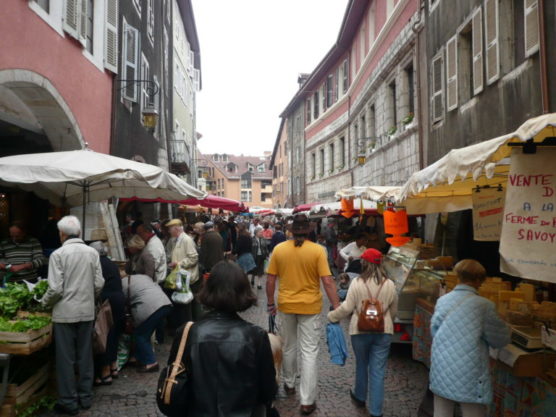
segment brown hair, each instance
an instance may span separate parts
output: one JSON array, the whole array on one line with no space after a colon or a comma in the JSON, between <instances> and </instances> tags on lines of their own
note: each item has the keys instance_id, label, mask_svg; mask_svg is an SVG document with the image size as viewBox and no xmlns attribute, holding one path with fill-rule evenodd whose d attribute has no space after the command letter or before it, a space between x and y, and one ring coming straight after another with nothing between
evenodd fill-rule
<instances>
[{"instance_id":1,"label":"brown hair","mask_svg":"<svg viewBox=\"0 0 556 417\"><path fill-rule=\"evenodd\" d=\"M484 267L477 261L472 259L465 259L460 261L455 265L454 270L458 276L459 280L463 283L470 282L482 282L486 277L486 271Z\"/></svg>"},{"instance_id":2,"label":"brown hair","mask_svg":"<svg viewBox=\"0 0 556 417\"><path fill-rule=\"evenodd\" d=\"M366 261L365 259L361 259L361 265L362 269L360 274L360 278L365 282L369 279L375 278L375 283L380 284L386 277L384 270L382 266L371 262Z\"/></svg>"},{"instance_id":3,"label":"brown hair","mask_svg":"<svg viewBox=\"0 0 556 417\"><path fill-rule=\"evenodd\" d=\"M244 311L257 304L257 298L251 288L248 278L241 268L235 262L227 261L220 261L211 269L209 278L204 283L198 295L200 302L207 307L219 311L234 313Z\"/></svg>"}]
</instances>

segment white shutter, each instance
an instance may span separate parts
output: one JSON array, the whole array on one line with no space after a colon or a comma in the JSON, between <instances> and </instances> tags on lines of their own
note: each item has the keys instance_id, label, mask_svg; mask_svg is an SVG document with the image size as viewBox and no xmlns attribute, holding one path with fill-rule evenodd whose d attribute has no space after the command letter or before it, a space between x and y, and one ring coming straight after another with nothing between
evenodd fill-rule
<instances>
[{"instance_id":1,"label":"white shutter","mask_svg":"<svg viewBox=\"0 0 556 417\"><path fill-rule=\"evenodd\" d=\"M489 85L498 80L500 73L499 40L499 0L485 0L485 28L486 52L485 56L486 60L486 76L487 84Z\"/></svg>"},{"instance_id":2,"label":"white shutter","mask_svg":"<svg viewBox=\"0 0 556 417\"><path fill-rule=\"evenodd\" d=\"M138 79L139 41L139 33L137 29L125 23L122 31L124 46L122 55L124 66L124 70L122 76L123 79L128 80L126 83L126 87L123 93L125 99L135 102L137 102L137 84L131 81Z\"/></svg>"},{"instance_id":3,"label":"white shutter","mask_svg":"<svg viewBox=\"0 0 556 417\"><path fill-rule=\"evenodd\" d=\"M79 20L79 31L78 38L81 44L86 48L87 38L87 27L89 23L88 20L88 0L80 0L80 4L79 11L80 9Z\"/></svg>"},{"instance_id":4,"label":"white shutter","mask_svg":"<svg viewBox=\"0 0 556 417\"><path fill-rule=\"evenodd\" d=\"M432 79L432 92L431 99L432 113L433 123L438 121L442 119L444 111L443 92L443 56L441 52L437 57L433 58L431 71L432 71L431 77Z\"/></svg>"},{"instance_id":5,"label":"white shutter","mask_svg":"<svg viewBox=\"0 0 556 417\"><path fill-rule=\"evenodd\" d=\"M76 39L78 39L79 20L80 6L80 0L64 0L64 6L63 27L64 31Z\"/></svg>"},{"instance_id":6,"label":"white shutter","mask_svg":"<svg viewBox=\"0 0 556 417\"><path fill-rule=\"evenodd\" d=\"M474 96L483 90L484 83L483 62L483 42L482 19L482 9L479 7L474 13L472 19L472 44L473 66L473 90Z\"/></svg>"},{"instance_id":7,"label":"white shutter","mask_svg":"<svg viewBox=\"0 0 556 417\"><path fill-rule=\"evenodd\" d=\"M188 52L188 65L186 71L189 76L192 77L194 76L193 70L194 68L194 63L195 55L194 51L190 50Z\"/></svg>"},{"instance_id":8,"label":"white shutter","mask_svg":"<svg viewBox=\"0 0 556 417\"><path fill-rule=\"evenodd\" d=\"M105 28L104 51L104 67L114 73L118 73L118 18L119 0L105 0Z\"/></svg>"},{"instance_id":9,"label":"white shutter","mask_svg":"<svg viewBox=\"0 0 556 417\"><path fill-rule=\"evenodd\" d=\"M457 57L457 35L455 35L446 43L446 90L447 110L450 111L458 107L458 82L457 77L458 73L457 68L458 68Z\"/></svg>"},{"instance_id":10,"label":"white shutter","mask_svg":"<svg viewBox=\"0 0 556 417\"><path fill-rule=\"evenodd\" d=\"M524 0L524 30L525 54L527 58L539 50L539 23L538 0Z\"/></svg>"}]
</instances>

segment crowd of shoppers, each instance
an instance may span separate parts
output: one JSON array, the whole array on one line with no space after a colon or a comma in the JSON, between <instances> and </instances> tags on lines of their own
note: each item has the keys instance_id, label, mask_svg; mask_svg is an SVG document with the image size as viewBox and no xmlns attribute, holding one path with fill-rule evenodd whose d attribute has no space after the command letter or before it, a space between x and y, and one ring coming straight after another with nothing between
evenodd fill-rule
<instances>
[{"instance_id":1,"label":"crowd of shoppers","mask_svg":"<svg viewBox=\"0 0 556 417\"><path fill-rule=\"evenodd\" d=\"M327 319L334 323L350 316L349 333L356 362L353 388L346 392L357 406L366 407L372 417L383 416L384 382L397 308L397 291L382 266L383 254L376 233L361 227L340 230L338 222L317 223L300 214L286 220L225 218L217 215L188 225L182 219L148 222L129 220L122 231L130 261L123 267L110 260L105 242L95 240L88 247L82 238L79 220L73 216L65 216L57 224L61 246L52 253L47 263L36 240L28 236L20 223L10 226L10 239L0 243L0 270L12 273L13 280L36 277L38 268L48 264L48 289L41 303L51 307L54 328L58 398L56 412L73 415L91 406L94 385L110 385L118 378L121 367L117 353L125 340L129 355L128 364L142 373L158 372L160 368L152 342L163 343L166 330L176 331L168 364L174 361L181 336L187 322L193 321L183 359L192 381L189 415L218 416L269 416L278 387L276 365L266 331L245 321L237 314L257 304L257 291L266 283L267 312L278 320L282 346L281 376L285 393L292 396L299 388L300 413L310 415L317 407L319 341L321 337L322 287L332 307ZM478 296L477 290L486 277L485 269L475 260L462 260L455 267L460 283L453 291L438 300L431 326L433 338L429 387L434 395L435 417L452 417L455 404L459 403L464 417L487 416L487 406L492 403L492 390L488 368L488 347L499 348L509 343L509 331L490 301ZM96 307L105 301L110 303L113 324L106 337L106 349L93 356L92 338ZM384 326L381 332L361 331L357 324L364 300L377 299L382 307ZM192 297L179 297L189 291Z\"/></svg>"}]
</instances>

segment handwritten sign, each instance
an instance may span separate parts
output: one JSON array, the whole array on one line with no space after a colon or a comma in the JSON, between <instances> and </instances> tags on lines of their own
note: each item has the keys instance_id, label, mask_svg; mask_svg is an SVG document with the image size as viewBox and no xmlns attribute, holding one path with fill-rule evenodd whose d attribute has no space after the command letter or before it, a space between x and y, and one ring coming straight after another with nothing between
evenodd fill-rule
<instances>
[{"instance_id":1,"label":"handwritten sign","mask_svg":"<svg viewBox=\"0 0 556 417\"><path fill-rule=\"evenodd\" d=\"M501 271L515 276L556 283L556 149L541 148L534 154L522 154L521 148L514 150L511 157L511 165L507 185L507 191L505 207L503 218L500 249L501 261Z\"/></svg>"},{"instance_id":2,"label":"handwritten sign","mask_svg":"<svg viewBox=\"0 0 556 417\"><path fill-rule=\"evenodd\" d=\"M505 194L503 190L489 189L483 189L478 192L473 192L472 198L473 204L473 218L474 240L479 241L499 241L501 232L503 215Z\"/></svg>"}]
</instances>

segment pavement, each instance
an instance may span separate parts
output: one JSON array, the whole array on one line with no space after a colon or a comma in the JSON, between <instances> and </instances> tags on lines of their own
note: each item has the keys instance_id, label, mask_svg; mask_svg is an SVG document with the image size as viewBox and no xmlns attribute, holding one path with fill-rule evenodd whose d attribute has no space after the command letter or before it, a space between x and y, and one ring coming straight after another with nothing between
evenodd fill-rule
<instances>
[{"instance_id":1,"label":"pavement","mask_svg":"<svg viewBox=\"0 0 556 417\"><path fill-rule=\"evenodd\" d=\"M159 374L139 374L134 369L124 368L112 385L95 388L95 394L93 404L90 410L80 412L79 416L86 417L146 417L163 416L158 412L154 395ZM428 372L425 366L411 359L411 345L393 345L391 350L385 384L384 417L417 417L417 410L425 393L428 382ZM349 356L345 366L341 367L330 363L325 338L323 331L319 356L319 376L317 409L311 416L318 417L369 416L367 410L355 407L350 398L349 390L353 383L355 372L355 361L348 336L347 340ZM275 404L282 417L299 416L299 398L297 393L293 396L286 396L281 385ZM245 319L259 325L264 328L268 328L268 317L266 313L266 297L263 290L258 290L259 304L242 314ZM170 347L170 341L155 348L158 360L162 364L166 363ZM327 301L323 307L323 325L326 321ZM54 413L42 413L39 417L54 417ZM347 319L342 324L347 335Z\"/></svg>"}]
</instances>

